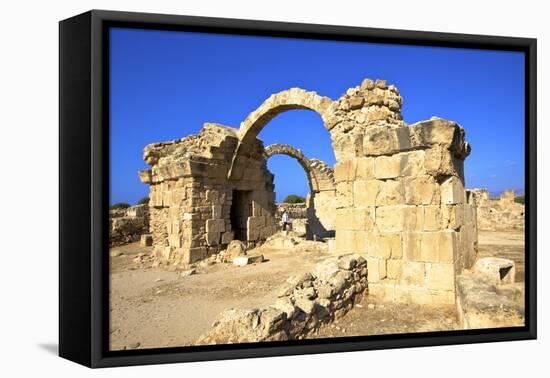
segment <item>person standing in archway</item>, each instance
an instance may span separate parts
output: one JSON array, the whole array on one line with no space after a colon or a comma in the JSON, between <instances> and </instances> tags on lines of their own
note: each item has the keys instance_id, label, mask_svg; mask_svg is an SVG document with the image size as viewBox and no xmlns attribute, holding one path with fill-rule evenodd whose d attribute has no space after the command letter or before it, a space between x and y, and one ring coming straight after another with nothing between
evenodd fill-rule
<instances>
[{"instance_id":1,"label":"person standing in archway","mask_svg":"<svg viewBox=\"0 0 550 378\"><path fill-rule=\"evenodd\" d=\"M287 228L290 228L291 223L290 222L289 215L286 209L284 209L283 212L282 217L282 221L283 231L287 231Z\"/></svg>"}]
</instances>

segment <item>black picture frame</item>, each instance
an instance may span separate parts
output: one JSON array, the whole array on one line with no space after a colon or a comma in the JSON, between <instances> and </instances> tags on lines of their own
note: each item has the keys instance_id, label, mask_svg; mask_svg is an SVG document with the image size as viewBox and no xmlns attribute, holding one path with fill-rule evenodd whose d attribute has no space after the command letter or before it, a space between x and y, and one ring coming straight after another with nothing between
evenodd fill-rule
<instances>
[{"instance_id":1,"label":"black picture frame","mask_svg":"<svg viewBox=\"0 0 550 378\"><path fill-rule=\"evenodd\" d=\"M60 200L59 250L59 356L90 367L102 367L289 355L503 341L535 339L537 332L536 305L536 211L536 39L320 25L137 13L93 10L60 22L59 27L59 138ZM108 28L114 26L165 30L202 31L214 33L370 42L479 49L519 51L525 53L525 170L526 174L525 193L525 266L526 302L524 327L439 332L261 343L115 351L108 351L108 231L109 125Z\"/></svg>"}]
</instances>

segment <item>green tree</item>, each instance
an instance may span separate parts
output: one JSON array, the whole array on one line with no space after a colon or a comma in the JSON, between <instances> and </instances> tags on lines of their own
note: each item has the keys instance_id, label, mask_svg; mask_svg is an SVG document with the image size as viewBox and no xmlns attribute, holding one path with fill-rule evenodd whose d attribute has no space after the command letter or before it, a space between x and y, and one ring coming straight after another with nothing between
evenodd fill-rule
<instances>
[{"instance_id":1,"label":"green tree","mask_svg":"<svg viewBox=\"0 0 550 378\"><path fill-rule=\"evenodd\" d=\"M118 202L120 203L116 203L110 206L110 209L113 210L121 209L125 209L130 207L130 204L123 202Z\"/></svg>"},{"instance_id":2,"label":"green tree","mask_svg":"<svg viewBox=\"0 0 550 378\"><path fill-rule=\"evenodd\" d=\"M148 204L149 202L149 197L145 197L141 198L138 202L138 204L143 205Z\"/></svg>"},{"instance_id":3,"label":"green tree","mask_svg":"<svg viewBox=\"0 0 550 378\"><path fill-rule=\"evenodd\" d=\"M305 203L305 198L297 195L291 194L287 196L286 196L282 203Z\"/></svg>"},{"instance_id":4,"label":"green tree","mask_svg":"<svg viewBox=\"0 0 550 378\"><path fill-rule=\"evenodd\" d=\"M519 196L517 196L514 198L514 202L522 204L525 204L525 196L523 195Z\"/></svg>"}]
</instances>

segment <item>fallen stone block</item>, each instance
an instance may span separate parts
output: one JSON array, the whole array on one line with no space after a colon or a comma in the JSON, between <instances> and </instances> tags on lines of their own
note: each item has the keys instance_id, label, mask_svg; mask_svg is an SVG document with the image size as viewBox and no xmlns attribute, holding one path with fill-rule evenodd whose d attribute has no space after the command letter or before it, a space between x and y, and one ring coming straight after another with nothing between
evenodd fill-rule
<instances>
[{"instance_id":1,"label":"fallen stone block","mask_svg":"<svg viewBox=\"0 0 550 378\"><path fill-rule=\"evenodd\" d=\"M144 234L146 235L141 235L140 241L140 245L143 246L152 246L153 242L153 239L151 234Z\"/></svg>"},{"instance_id":2,"label":"fallen stone block","mask_svg":"<svg viewBox=\"0 0 550 378\"><path fill-rule=\"evenodd\" d=\"M244 266L256 263L260 263L264 261L264 259L263 255L259 255L257 256L239 256L233 259L233 265L238 266Z\"/></svg>"},{"instance_id":3,"label":"fallen stone block","mask_svg":"<svg viewBox=\"0 0 550 378\"><path fill-rule=\"evenodd\" d=\"M492 257L485 257L487 258L482 258L476 261L472 270L477 273L485 275L492 283L497 285L515 282L515 265L514 261L508 259Z\"/></svg>"}]
</instances>

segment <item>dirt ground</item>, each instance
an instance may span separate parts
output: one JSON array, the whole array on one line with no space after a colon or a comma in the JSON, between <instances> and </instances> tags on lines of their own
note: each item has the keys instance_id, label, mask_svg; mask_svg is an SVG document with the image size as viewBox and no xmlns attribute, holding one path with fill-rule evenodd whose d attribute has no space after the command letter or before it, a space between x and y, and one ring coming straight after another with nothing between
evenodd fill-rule
<instances>
[{"instance_id":1,"label":"dirt ground","mask_svg":"<svg viewBox=\"0 0 550 378\"><path fill-rule=\"evenodd\" d=\"M309 271L319 261L328 256L328 252L301 252L261 249L265 262L241 267L225 264L204 265L197 268L197 273L183 278L177 273L151 267L151 261L136 262L140 254L150 254L150 247L142 247L135 243L112 249L124 253L111 259L111 304L110 308L111 324L111 350L142 348L152 348L190 345L202 334L209 330L213 322L222 311L229 308L246 308L268 306L276 301L278 289L288 277ZM251 250L248 255L258 254L258 250Z\"/></svg>"},{"instance_id":2,"label":"dirt ground","mask_svg":"<svg viewBox=\"0 0 550 378\"><path fill-rule=\"evenodd\" d=\"M316 251L286 251L265 249L248 251L251 255L262 253L268 261L243 267L238 267L228 264L200 265L194 275L181 277L178 273L152 267L152 262L147 258L151 247L142 247L135 243L111 249L123 254L111 257L111 350L153 348L190 345L202 334L209 330L219 313L228 308L246 308L266 306L275 302L278 289L288 277L310 270L318 262L329 256L328 252ZM314 337L333 337L449 330L458 328L454 306L436 306L384 303L370 303L368 295L341 319L320 329ZM509 258L516 262L516 281L524 280L524 245L523 234L517 231L505 232L479 231L479 257L494 256Z\"/></svg>"}]
</instances>

